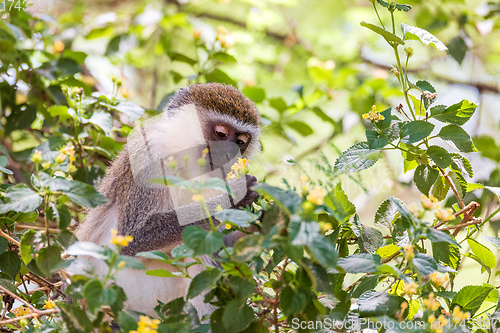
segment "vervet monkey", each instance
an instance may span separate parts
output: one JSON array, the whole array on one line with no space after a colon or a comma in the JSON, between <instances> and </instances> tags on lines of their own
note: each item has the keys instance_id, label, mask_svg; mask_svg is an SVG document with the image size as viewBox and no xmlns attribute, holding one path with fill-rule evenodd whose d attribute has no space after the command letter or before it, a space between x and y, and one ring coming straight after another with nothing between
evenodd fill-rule
<instances>
[{"instance_id":1,"label":"vervet monkey","mask_svg":"<svg viewBox=\"0 0 500 333\"><path fill-rule=\"evenodd\" d=\"M193 210L192 193L178 189L148 182L149 179L167 174L181 176L188 179L205 179L215 173L223 179L238 156L249 158L259 149L259 115L253 102L234 87L215 83L193 85L179 89L161 114L137 128L129 138L125 147L109 168L99 187L100 192L108 198L108 202L91 210L76 233L78 240L110 245L111 229L116 229L122 235L131 235L135 239L122 250L122 254L133 255L142 251L160 250L167 253L182 243L181 232L186 225L206 225L197 205ZM117 284L123 288L128 298L126 306L130 309L153 315L157 300L167 302L179 297L185 297L191 280L184 278L164 278L145 275L143 270L123 269L116 277ZM211 213L222 202L222 208L239 207L251 204L258 195L250 189L256 182L256 178L248 175L242 179L245 187L239 187L239 199L234 200L226 195L214 195L213 191L206 191L207 203ZM154 260L142 259L147 269L165 269L175 272L175 267ZM192 301L200 316L209 312L211 307L199 296ZM96 273L105 275L107 270L104 263L96 262ZM194 276L204 268L199 265L189 267L189 275ZM198 161L203 157L208 161L204 166Z\"/></svg>"}]
</instances>

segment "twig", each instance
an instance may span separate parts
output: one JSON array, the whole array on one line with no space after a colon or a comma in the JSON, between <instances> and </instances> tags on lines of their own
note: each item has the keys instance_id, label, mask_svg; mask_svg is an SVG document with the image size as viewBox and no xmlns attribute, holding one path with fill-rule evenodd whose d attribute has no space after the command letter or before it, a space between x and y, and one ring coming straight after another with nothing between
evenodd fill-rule
<instances>
[{"instance_id":1,"label":"twig","mask_svg":"<svg viewBox=\"0 0 500 333\"><path fill-rule=\"evenodd\" d=\"M3 292L16 299L27 306L30 310L34 312L38 312L39 311L28 302L22 298L13 293L6 288L0 285L0 288Z\"/></svg>"},{"instance_id":2,"label":"twig","mask_svg":"<svg viewBox=\"0 0 500 333\"><path fill-rule=\"evenodd\" d=\"M461 223L457 225L453 226L450 226L439 229L437 229L441 231L446 230L451 230L455 229L455 232L454 231L453 235L456 236L455 233L461 229L461 228L472 225L480 224L482 221L482 219L477 218L479 219L474 219L473 221L465 223Z\"/></svg>"},{"instance_id":3,"label":"twig","mask_svg":"<svg viewBox=\"0 0 500 333\"><path fill-rule=\"evenodd\" d=\"M5 238L11 242L12 243L19 247L20 247L20 243L16 240L6 233L4 231L0 230L0 236L4 237Z\"/></svg>"},{"instance_id":4,"label":"twig","mask_svg":"<svg viewBox=\"0 0 500 333\"><path fill-rule=\"evenodd\" d=\"M456 217L470 211L471 210L473 210L473 213L479 206L479 204L478 203L473 201L473 202L470 203L465 207L454 213L452 214ZM436 229L447 222L448 221L441 221L437 223L434 226ZM463 223L464 221L460 222Z\"/></svg>"},{"instance_id":5,"label":"twig","mask_svg":"<svg viewBox=\"0 0 500 333\"><path fill-rule=\"evenodd\" d=\"M0 321L0 325L11 324L15 323L23 319L27 319L36 318L43 316L54 314L60 311L58 310L60 309L48 309L50 310L39 311L27 315L6 320Z\"/></svg>"},{"instance_id":6,"label":"twig","mask_svg":"<svg viewBox=\"0 0 500 333\"><path fill-rule=\"evenodd\" d=\"M15 229L21 230L30 229L37 230L41 230L45 231L46 229L45 227L30 225L16 224ZM53 228L49 228L49 231L52 233L59 233L60 231L59 229Z\"/></svg>"}]
</instances>

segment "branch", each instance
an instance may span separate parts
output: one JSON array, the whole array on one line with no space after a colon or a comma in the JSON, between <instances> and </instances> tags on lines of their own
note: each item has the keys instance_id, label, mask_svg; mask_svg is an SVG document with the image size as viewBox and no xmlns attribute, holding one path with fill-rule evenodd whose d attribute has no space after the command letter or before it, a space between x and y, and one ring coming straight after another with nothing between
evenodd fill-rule
<instances>
[{"instance_id":1,"label":"branch","mask_svg":"<svg viewBox=\"0 0 500 333\"><path fill-rule=\"evenodd\" d=\"M0 325L11 324L15 323L23 319L27 319L36 318L40 317L57 313L60 310L56 309L48 309L50 310L39 311L27 315L6 320L0 321Z\"/></svg>"},{"instance_id":2,"label":"branch","mask_svg":"<svg viewBox=\"0 0 500 333\"><path fill-rule=\"evenodd\" d=\"M5 238L15 245L19 247L20 247L20 243L16 240L6 233L4 231L0 230L0 236L4 237Z\"/></svg>"}]
</instances>

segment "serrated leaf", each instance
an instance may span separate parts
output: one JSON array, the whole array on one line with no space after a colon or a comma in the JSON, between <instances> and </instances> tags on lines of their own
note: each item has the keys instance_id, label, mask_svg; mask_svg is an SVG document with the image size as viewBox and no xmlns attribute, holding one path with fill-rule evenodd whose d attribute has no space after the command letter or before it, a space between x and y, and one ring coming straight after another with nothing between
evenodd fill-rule
<instances>
[{"instance_id":1,"label":"serrated leaf","mask_svg":"<svg viewBox=\"0 0 500 333\"><path fill-rule=\"evenodd\" d=\"M33 252L32 246L33 242L35 239L35 231L31 229L32 230L29 230L23 235L21 239L20 246L21 258L25 264L28 264L33 258L34 250Z\"/></svg>"},{"instance_id":2,"label":"serrated leaf","mask_svg":"<svg viewBox=\"0 0 500 333\"><path fill-rule=\"evenodd\" d=\"M404 45L404 41L399 38L399 37L384 29L373 24L369 23L363 21L363 22L359 23L362 24L360 25L367 28L382 36L390 45L395 44Z\"/></svg>"},{"instance_id":3,"label":"serrated leaf","mask_svg":"<svg viewBox=\"0 0 500 333\"><path fill-rule=\"evenodd\" d=\"M42 201L42 197L32 190L25 184L19 184L9 187L5 192L5 197L11 200L7 203L0 204L0 215L9 211L23 212L26 213L34 210L38 208Z\"/></svg>"},{"instance_id":4,"label":"serrated leaf","mask_svg":"<svg viewBox=\"0 0 500 333\"><path fill-rule=\"evenodd\" d=\"M231 223L243 228L250 226L250 222L256 221L257 216L249 212L244 210L234 209L227 209L216 213L214 216L216 218L222 223Z\"/></svg>"},{"instance_id":5,"label":"serrated leaf","mask_svg":"<svg viewBox=\"0 0 500 333\"><path fill-rule=\"evenodd\" d=\"M208 231L205 230L199 226L189 226L182 230L182 235L185 245L194 251L194 255L211 254L216 252L222 247L223 243L223 237L220 232Z\"/></svg>"},{"instance_id":6,"label":"serrated leaf","mask_svg":"<svg viewBox=\"0 0 500 333\"><path fill-rule=\"evenodd\" d=\"M461 36L457 36L452 39L448 45L449 52L452 57L461 65L466 55L468 48L464 40Z\"/></svg>"},{"instance_id":7,"label":"serrated leaf","mask_svg":"<svg viewBox=\"0 0 500 333\"><path fill-rule=\"evenodd\" d=\"M456 125L451 124L442 128L438 135L442 139L455 148L463 152L476 152L477 150L472 141L468 133L462 128Z\"/></svg>"},{"instance_id":8,"label":"serrated leaf","mask_svg":"<svg viewBox=\"0 0 500 333\"><path fill-rule=\"evenodd\" d=\"M62 262L61 255L61 249L57 246L52 245L47 247L40 250L37 259L36 257L36 262L37 266L40 270L46 277L51 277L53 273L57 270L57 265Z\"/></svg>"},{"instance_id":9,"label":"serrated leaf","mask_svg":"<svg viewBox=\"0 0 500 333\"><path fill-rule=\"evenodd\" d=\"M476 109L477 105L466 100L463 100L460 102L447 107L440 105L430 108L431 116L437 120L448 123L458 125L463 125L471 118L474 113Z\"/></svg>"},{"instance_id":10,"label":"serrated leaf","mask_svg":"<svg viewBox=\"0 0 500 333\"><path fill-rule=\"evenodd\" d=\"M430 193L439 201L444 200L450 188L450 186L443 176L439 175L431 189Z\"/></svg>"},{"instance_id":11,"label":"serrated leaf","mask_svg":"<svg viewBox=\"0 0 500 333\"><path fill-rule=\"evenodd\" d=\"M384 291L379 292L377 291L367 291L359 297L358 301L359 309L360 316L365 317L373 317L385 315L392 316L401 311L401 303L406 301L404 298L390 294Z\"/></svg>"},{"instance_id":12,"label":"serrated leaf","mask_svg":"<svg viewBox=\"0 0 500 333\"><path fill-rule=\"evenodd\" d=\"M409 144L417 142L429 136L434 128L434 125L430 123L425 121L417 120L418 121L413 121L405 123L401 129L399 133L402 143Z\"/></svg>"},{"instance_id":13,"label":"serrated leaf","mask_svg":"<svg viewBox=\"0 0 500 333\"><path fill-rule=\"evenodd\" d=\"M334 171L339 174L346 173L355 172L367 169L374 165L382 156L381 152L378 150L369 148L369 144L366 142L359 142L349 148L340 155L335 162Z\"/></svg>"},{"instance_id":14,"label":"serrated leaf","mask_svg":"<svg viewBox=\"0 0 500 333\"><path fill-rule=\"evenodd\" d=\"M451 156L447 150L441 147L433 145L428 148L427 153L437 166L443 169L444 169L451 165L452 161Z\"/></svg>"},{"instance_id":15,"label":"serrated leaf","mask_svg":"<svg viewBox=\"0 0 500 333\"><path fill-rule=\"evenodd\" d=\"M118 105L114 107L114 109L126 115L131 123L138 119L144 115L145 109L138 105L132 102L127 101L123 101L118 104Z\"/></svg>"},{"instance_id":16,"label":"serrated leaf","mask_svg":"<svg viewBox=\"0 0 500 333\"><path fill-rule=\"evenodd\" d=\"M261 194L268 195L278 203L278 205L286 211L292 214L296 212L302 201L299 195L294 191L288 190L284 190L264 183L260 183L252 189Z\"/></svg>"},{"instance_id":17,"label":"serrated leaf","mask_svg":"<svg viewBox=\"0 0 500 333\"><path fill-rule=\"evenodd\" d=\"M413 264L420 274L425 275L429 275L437 270L437 265L434 259L431 257L427 255L421 253L417 253L413 259Z\"/></svg>"},{"instance_id":18,"label":"serrated leaf","mask_svg":"<svg viewBox=\"0 0 500 333\"><path fill-rule=\"evenodd\" d=\"M346 221L356 212L356 208L354 205L349 199L343 190L340 182L324 197L324 204L328 207L332 209L331 214L335 219L341 223Z\"/></svg>"},{"instance_id":19,"label":"serrated leaf","mask_svg":"<svg viewBox=\"0 0 500 333\"><path fill-rule=\"evenodd\" d=\"M280 305L284 311L285 315L291 315L295 313L300 313L305 307L307 303L307 298L305 294L299 291L294 290L291 286L285 286L281 291L279 295Z\"/></svg>"},{"instance_id":20,"label":"serrated leaf","mask_svg":"<svg viewBox=\"0 0 500 333\"><path fill-rule=\"evenodd\" d=\"M352 274L363 273L369 273L377 271L377 267L381 264L381 256L364 253L351 255L345 258L339 258L337 264L341 267L347 272Z\"/></svg>"},{"instance_id":21,"label":"serrated leaf","mask_svg":"<svg viewBox=\"0 0 500 333\"><path fill-rule=\"evenodd\" d=\"M455 305L459 305L464 312L469 312L472 317L481 306L489 294L494 288L489 286L466 286L461 288L457 294L453 298L451 308Z\"/></svg>"},{"instance_id":22,"label":"serrated leaf","mask_svg":"<svg viewBox=\"0 0 500 333\"><path fill-rule=\"evenodd\" d=\"M473 253L488 267L492 268L496 267L496 260L495 256L491 250L486 247L475 240L468 237L467 241Z\"/></svg>"},{"instance_id":23,"label":"serrated leaf","mask_svg":"<svg viewBox=\"0 0 500 333\"><path fill-rule=\"evenodd\" d=\"M223 312L222 319L225 328L230 332L240 332L244 330L249 327L252 322L254 315L254 311L244 302L233 300L226 305Z\"/></svg>"},{"instance_id":24,"label":"serrated leaf","mask_svg":"<svg viewBox=\"0 0 500 333\"><path fill-rule=\"evenodd\" d=\"M437 49L441 51L448 51L447 47L438 39L428 31L424 29L404 24L401 24L401 28L403 33L403 39L406 40L412 39L413 40L419 40L426 45L432 45Z\"/></svg>"},{"instance_id":25,"label":"serrated leaf","mask_svg":"<svg viewBox=\"0 0 500 333\"><path fill-rule=\"evenodd\" d=\"M203 271L194 277L189 287L188 291L187 298L190 299L198 295L209 288L215 285L222 273L218 268L213 269L207 269Z\"/></svg>"},{"instance_id":26,"label":"serrated leaf","mask_svg":"<svg viewBox=\"0 0 500 333\"><path fill-rule=\"evenodd\" d=\"M399 201L400 205L405 205L400 199L394 198L387 198L379 207L375 215L375 225L384 227L388 229L392 229L392 222L398 212L398 206L393 201Z\"/></svg>"},{"instance_id":27,"label":"serrated leaf","mask_svg":"<svg viewBox=\"0 0 500 333\"><path fill-rule=\"evenodd\" d=\"M415 83L415 85L423 92L427 91L431 93L432 93L436 92L435 88L427 81L423 80L420 80Z\"/></svg>"},{"instance_id":28,"label":"serrated leaf","mask_svg":"<svg viewBox=\"0 0 500 333\"><path fill-rule=\"evenodd\" d=\"M16 276L19 272L21 267L21 261L19 257L17 252L13 251L7 251L1 254L0 255L0 271L7 274L8 275L14 280Z\"/></svg>"},{"instance_id":29,"label":"serrated leaf","mask_svg":"<svg viewBox=\"0 0 500 333\"><path fill-rule=\"evenodd\" d=\"M467 173L472 179L473 175L473 169L471 164L466 158L459 154L455 153L451 153L452 162L451 166L452 170L464 173Z\"/></svg>"},{"instance_id":30,"label":"serrated leaf","mask_svg":"<svg viewBox=\"0 0 500 333\"><path fill-rule=\"evenodd\" d=\"M429 191L439 175L439 171L432 167L428 165L419 165L416 169L414 175L414 182L416 186L420 191L423 195L429 196Z\"/></svg>"},{"instance_id":31,"label":"serrated leaf","mask_svg":"<svg viewBox=\"0 0 500 333\"><path fill-rule=\"evenodd\" d=\"M64 178L56 177L51 180L49 188L53 191L60 191L74 202L82 206L89 207L94 207L98 206L107 202L107 198L100 193L92 186L88 184L79 181L73 180L68 180Z\"/></svg>"}]
</instances>

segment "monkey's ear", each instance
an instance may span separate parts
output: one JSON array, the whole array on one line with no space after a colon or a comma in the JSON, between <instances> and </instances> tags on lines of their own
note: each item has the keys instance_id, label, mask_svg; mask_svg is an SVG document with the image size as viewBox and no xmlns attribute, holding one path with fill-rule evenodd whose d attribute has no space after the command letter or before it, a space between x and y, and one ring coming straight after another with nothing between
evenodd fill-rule
<instances>
[{"instance_id":1,"label":"monkey's ear","mask_svg":"<svg viewBox=\"0 0 500 333\"><path fill-rule=\"evenodd\" d=\"M185 104L188 98L189 92L189 88L187 87L183 87L174 92L170 93L163 97L163 98L157 108L157 112L159 113L165 111L169 109L174 109L179 107Z\"/></svg>"}]
</instances>

